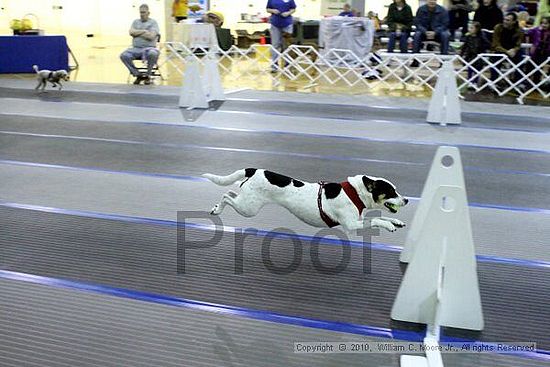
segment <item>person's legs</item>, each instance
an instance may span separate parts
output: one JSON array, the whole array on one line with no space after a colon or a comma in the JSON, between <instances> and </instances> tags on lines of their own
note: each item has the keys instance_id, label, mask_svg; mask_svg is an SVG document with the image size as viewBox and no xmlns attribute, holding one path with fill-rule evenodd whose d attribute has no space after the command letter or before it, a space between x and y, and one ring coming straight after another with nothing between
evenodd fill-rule
<instances>
[{"instance_id":1,"label":"person's legs","mask_svg":"<svg viewBox=\"0 0 550 367\"><path fill-rule=\"evenodd\" d=\"M146 56L147 64L147 76L149 76L152 74L152 70L157 63L159 56L159 50L157 49L149 49L147 52Z\"/></svg>"},{"instance_id":2,"label":"person's legs","mask_svg":"<svg viewBox=\"0 0 550 367\"><path fill-rule=\"evenodd\" d=\"M142 55L141 51L134 49L131 48L126 50L120 55L120 58L123 63L128 69L131 74L136 77L140 76L139 75L139 71L136 68L133 62L133 60L141 59Z\"/></svg>"},{"instance_id":3,"label":"person's legs","mask_svg":"<svg viewBox=\"0 0 550 367\"><path fill-rule=\"evenodd\" d=\"M400 52L403 53L407 53L408 51L408 40L410 33L411 32L402 32L400 38Z\"/></svg>"},{"instance_id":4,"label":"person's legs","mask_svg":"<svg viewBox=\"0 0 550 367\"><path fill-rule=\"evenodd\" d=\"M425 33L421 31L416 30L414 35L413 42L413 53L419 53L420 51L422 42L425 37Z\"/></svg>"},{"instance_id":5,"label":"person's legs","mask_svg":"<svg viewBox=\"0 0 550 367\"><path fill-rule=\"evenodd\" d=\"M395 47L395 43L396 33L394 32L390 32L389 37L387 49L387 52L393 52Z\"/></svg>"},{"instance_id":6,"label":"person's legs","mask_svg":"<svg viewBox=\"0 0 550 367\"><path fill-rule=\"evenodd\" d=\"M454 42L455 34L456 30L461 26L460 21L459 14L457 10L451 10L448 12L449 18L449 24L450 40Z\"/></svg>"},{"instance_id":7,"label":"person's legs","mask_svg":"<svg viewBox=\"0 0 550 367\"><path fill-rule=\"evenodd\" d=\"M270 31L271 43L272 47L278 51L282 51L283 41L282 32L283 34L282 29L271 25ZM272 51L271 57L272 61L272 70L276 70L277 68L279 57L277 53Z\"/></svg>"},{"instance_id":8,"label":"person's legs","mask_svg":"<svg viewBox=\"0 0 550 367\"><path fill-rule=\"evenodd\" d=\"M445 31L441 32L437 32L435 38L440 44L441 46L441 54L444 55L448 54L449 44L449 39L450 35L448 31Z\"/></svg>"},{"instance_id":9,"label":"person's legs","mask_svg":"<svg viewBox=\"0 0 550 367\"><path fill-rule=\"evenodd\" d=\"M468 31L468 25L469 19L467 15L462 18L462 28L461 32L462 32L461 36L461 40L462 42L465 38Z\"/></svg>"}]
</instances>

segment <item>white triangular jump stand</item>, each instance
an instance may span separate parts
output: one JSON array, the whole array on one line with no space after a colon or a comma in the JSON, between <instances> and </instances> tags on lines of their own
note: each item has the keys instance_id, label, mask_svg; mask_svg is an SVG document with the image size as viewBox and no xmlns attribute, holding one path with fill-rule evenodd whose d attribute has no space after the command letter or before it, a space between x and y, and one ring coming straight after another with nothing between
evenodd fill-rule
<instances>
[{"instance_id":1,"label":"white triangular jump stand","mask_svg":"<svg viewBox=\"0 0 550 367\"><path fill-rule=\"evenodd\" d=\"M209 106L202 80L198 63L193 59L188 60L183 82L180 93L179 103L179 107L187 108L189 109L200 108L207 109Z\"/></svg>"},{"instance_id":2,"label":"white triangular jump stand","mask_svg":"<svg viewBox=\"0 0 550 367\"><path fill-rule=\"evenodd\" d=\"M471 228L468 204L464 188L456 186L440 186L436 191L431 201L431 205L422 227L416 250L404 276L392 309L391 317L396 320L472 330L482 330L484 326L477 274L477 266Z\"/></svg>"},{"instance_id":3,"label":"white triangular jump stand","mask_svg":"<svg viewBox=\"0 0 550 367\"><path fill-rule=\"evenodd\" d=\"M437 82L430 101L428 110L427 121L433 123L438 123L443 126L450 124L461 124L461 112L458 91L453 67L451 61L445 61L439 72Z\"/></svg>"},{"instance_id":4,"label":"white triangular jump stand","mask_svg":"<svg viewBox=\"0 0 550 367\"><path fill-rule=\"evenodd\" d=\"M428 211L432 205L431 201L438 187L442 185L451 185L465 188L465 184L463 174L463 169L459 150L456 147L440 146L437 151L432 162L428 177L425 183L417 209L409 227L403 250L400 256L400 262L410 263L419 239L420 233L423 228Z\"/></svg>"},{"instance_id":5,"label":"white triangular jump stand","mask_svg":"<svg viewBox=\"0 0 550 367\"><path fill-rule=\"evenodd\" d=\"M217 60L209 56L205 62L204 69L204 74L203 78L206 92L206 97L208 101L223 101L226 99L222 85Z\"/></svg>"}]
</instances>

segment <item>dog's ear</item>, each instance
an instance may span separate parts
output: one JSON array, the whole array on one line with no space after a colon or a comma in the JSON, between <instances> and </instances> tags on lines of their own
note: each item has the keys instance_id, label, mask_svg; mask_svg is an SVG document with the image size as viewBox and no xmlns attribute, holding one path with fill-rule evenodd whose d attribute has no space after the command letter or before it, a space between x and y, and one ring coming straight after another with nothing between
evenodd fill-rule
<instances>
[{"instance_id":1,"label":"dog's ear","mask_svg":"<svg viewBox=\"0 0 550 367\"><path fill-rule=\"evenodd\" d=\"M362 179L363 183L367 189L368 192L372 192L374 188L375 185L375 181L366 176L362 176Z\"/></svg>"}]
</instances>

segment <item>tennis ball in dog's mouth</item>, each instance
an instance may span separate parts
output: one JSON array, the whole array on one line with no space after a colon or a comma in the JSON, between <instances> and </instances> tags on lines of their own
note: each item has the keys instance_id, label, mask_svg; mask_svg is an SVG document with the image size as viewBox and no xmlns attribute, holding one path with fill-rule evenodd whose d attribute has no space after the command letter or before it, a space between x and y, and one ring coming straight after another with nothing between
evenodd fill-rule
<instances>
[{"instance_id":1,"label":"tennis ball in dog's mouth","mask_svg":"<svg viewBox=\"0 0 550 367\"><path fill-rule=\"evenodd\" d=\"M395 204L387 203L386 202L386 206L391 210L397 213L399 210L399 206Z\"/></svg>"}]
</instances>

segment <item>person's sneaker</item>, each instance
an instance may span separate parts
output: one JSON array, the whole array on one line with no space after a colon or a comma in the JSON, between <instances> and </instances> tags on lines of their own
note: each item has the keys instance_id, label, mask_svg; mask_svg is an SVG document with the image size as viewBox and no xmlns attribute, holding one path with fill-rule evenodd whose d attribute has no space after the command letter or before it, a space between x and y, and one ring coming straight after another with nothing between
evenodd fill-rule
<instances>
[{"instance_id":1,"label":"person's sneaker","mask_svg":"<svg viewBox=\"0 0 550 367\"><path fill-rule=\"evenodd\" d=\"M143 80L144 80L144 84L146 85L150 85L152 82L151 78L149 77L151 76L145 76Z\"/></svg>"},{"instance_id":2,"label":"person's sneaker","mask_svg":"<svg viewBox=\"0 0 550 367\"><path fill-rule=\"evenodd\" d=\"M410 67L414 67L413 68L419 67L419 61L416 59L414 59L410 65Z\"/></svg>"}]
</instances>

